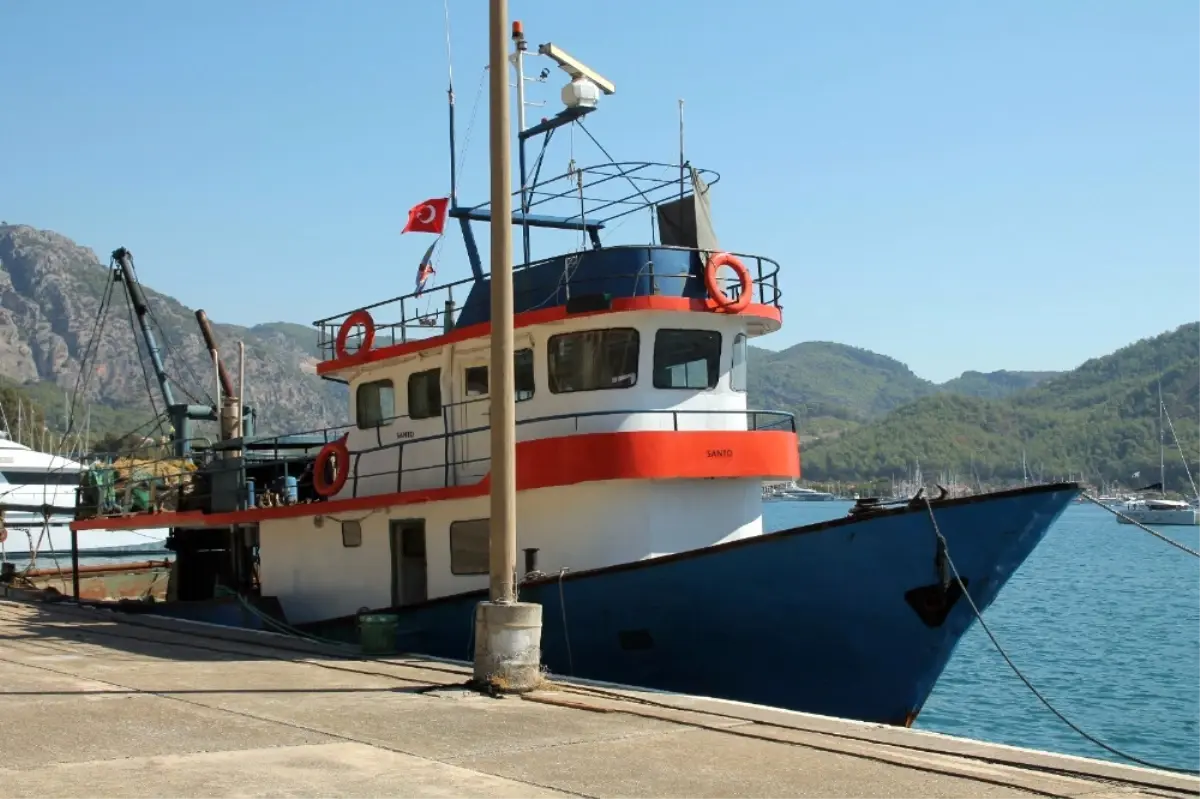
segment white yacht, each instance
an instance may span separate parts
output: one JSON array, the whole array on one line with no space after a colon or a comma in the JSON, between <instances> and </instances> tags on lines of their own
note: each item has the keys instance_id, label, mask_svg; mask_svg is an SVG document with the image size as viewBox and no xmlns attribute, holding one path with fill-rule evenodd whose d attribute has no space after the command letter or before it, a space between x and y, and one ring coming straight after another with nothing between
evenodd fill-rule
<instances>
[{"instance_id":1,"label":"white yacht","mask_svg":"<svg viewBox=\"0 0 1200 799\"><path fill-rule=\"evenodd\" d=\"M1122 505L1117 506L1122 515L1117 517L1118 522L1128 524L1135 522L1152 526L1168 525L1177 526L1191 526L1200 525L1200 511L1187 501L1162 499L1131 499Z\"/></svg>"},{"instance_id":2,"label":"white yacht","mask_svg":"<svg viewBox=\"0 0 1200 799\"><path fill-rule=\"evenodd\" d=\"M1160 470L1158 490L1165 493L1161 498L1131 498L1122 505L1118 506L1121 514L1117 516L1117 522L1125 524L1140 523L1145 525L1200 526L1200 511L1188 501L1166 499L1165 494L1166 475L1165 466L1165 438L1164 417L1174 437L1174 430L1164 404L1161 383L1158 387L1158 408L1159 414L1158 427L1160 443Z\"/></svg>"},{"instance_id":3,"label":"white yacht","mask_svg":"<svg viewBox=\"0 0 1200 799\"><path fill-rule=\"evenodd\" d=\"M795 501L830 501L837 498L831 493L797 486L794 482L773 485L764 487L764 499Z\"/></svg>"},{"instance_id":4,"label":"white yacht","mask_svg":"<svg viewBox=\"0 0 1200 799\"><path fill-rule=\"evenodd\" d=\"M71 552L70 522L74 519L80 475L87 467L68 458L38 451L12 440L6 432L0 431L0 558L29 558L39 555L63 555ZM161 553L164 549L168 531L163 529L112 531L79 531L78 550L90 556L141 553Z\"/></svg>"}]
</instances>

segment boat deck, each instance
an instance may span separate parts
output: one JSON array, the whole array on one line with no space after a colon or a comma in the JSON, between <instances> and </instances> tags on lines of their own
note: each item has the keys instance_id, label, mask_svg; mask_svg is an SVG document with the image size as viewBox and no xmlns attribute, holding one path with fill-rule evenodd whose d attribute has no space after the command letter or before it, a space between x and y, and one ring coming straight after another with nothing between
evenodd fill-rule
<instances>
[{"instance_id":1,"label":"boat deck","mask_svg":"<svg viewBox=\"0 0 1200 799\"><path fill-rule=\"evenodd\" d=\"M144 616L130 617L68 605L0 599L0 733L6 743L0 773L6 796L370 796L931 796L1193 796L1200 792L1200 779L938 735L698 698L562 681L524 698L491 698L463 690L468 666L416 658L362 659L285 637Z\"/></svg>"}]
</instances>

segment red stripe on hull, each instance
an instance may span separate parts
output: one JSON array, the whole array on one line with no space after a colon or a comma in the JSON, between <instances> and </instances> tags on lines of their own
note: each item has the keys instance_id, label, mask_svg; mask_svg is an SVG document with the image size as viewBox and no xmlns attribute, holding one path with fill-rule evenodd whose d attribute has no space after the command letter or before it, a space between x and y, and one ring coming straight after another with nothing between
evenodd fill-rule
<instances>
[{"instance_id":1,"label":"red stripe on hull","mask_svg":"<svg viewBox=\"0 0 1200 799\"><path fill-rule=\"evenodd\" d=\"M633 479L799 478L800 470L798 442L795 433L776 431L639 431L584 434L517 442L517 491L573 485L587 482ZM489 492L489 480L486 476L476 484L366 496L298 505L209 514L196 511L151 514L78 520L71 525L75 530L132 529L155 527L220 526L483 496Z\"/></svg>"}]
</instances>

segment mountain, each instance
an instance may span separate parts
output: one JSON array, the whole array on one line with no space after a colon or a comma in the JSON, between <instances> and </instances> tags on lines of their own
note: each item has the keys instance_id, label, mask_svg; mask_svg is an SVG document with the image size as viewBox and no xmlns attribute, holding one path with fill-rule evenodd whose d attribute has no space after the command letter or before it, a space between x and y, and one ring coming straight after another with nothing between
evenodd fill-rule
<instances>
[{"instance_id":1,"label":"mountain","mask_svg":"<svg viewBox=\"0 0 1200 799\"><path fill-rule=\"evenodd\" d=\"M805 477L812 480L885 480L903 477L919 462L925 476L956 472L964 480L988 482L1023 480L1022 456L1035 480L1083 474L1088 480L1150 483L1159 479L1158 386L1171 423L1165 433L1168 488L1190 493L1189 479L1170 431L1172 425L1195 476L1200 454L1200 323L1193 323L1133 344L999 399L942 392L918 399L840 437L819 439L802 452Z\"/></svg>"},{"instance_id":2,"label":"mountain","mask_svg":"<svg viewBox=\"0 0 1200 799\"><path fill-rule=\"evenodd\" d=\"M0 374L42 405L52 422L60 427L67 399L80 382L85 403L93 408L93 429L136 424L151 417L151 395L156 409L162 410L162 401L139 334L135 333L122 283L114 283L109 269L94 252L57 233L21 225L0 224ZM268 323L249 328L213 323L214 332L228 369L236 374L237 341L246 343L246 403L257 408L260 432L313 429L340 422L347 416L345 388L319 379L314 373L318 359L316 333L314 329L289 323ZM174 299L143 286L152 315L155 333L178 400L208 401L214 390L213 366L191 309ZM99 330L94 353L87 352L95 330ZM107 292L111 294L106 314L99 313ZM80 370L85 359L90 366L80 381Z\"/></svg>"},{"instance_id":3,"label":"mountain","mask_svg":"<svg viewBox=\"0 0 1200 799\"><path fill-rule=\"evenodd\" d=\"M1059 374L1055 372L1020 372L1000 371L989 373L971 371L940 385L917 376L904 364L892 358L863 349L835 342L803 342L778 352L749 348L749 402L754 408L785 409L796 415L803 441L835 437L921 398L946 393L972 397L1001 398L1036 385Z\"/></svg>"},{"instance_id":4,"label":"mountain","mask_svg":"<svg viewBox=\"0 0 1200 799\"><path fill-rule=\"evenodd\" d=\"M55 232L19 225L0 225L0 383L17 386L45 410L52 426L61 426L86 353L92 365L82 382L96 432L130 429L151 417L151 395L158 410L162 403L139 334L135 334L121 284L116 284L94 354L86 352L112 275L96 253ZM805 437L837 435L917 399L943 390L992 397L1027 386L1043 373L969 373L940 387L915 375L901 362L866 350L830 342L805 342L779 352L750 348L750 400L756 407L785 408L797 413ZM281 321L248 328L214 323L214 330L228 367L233 365L236 341L246 342L247 401L257 407L262 432L317 428L342 421L346 415L345 387L315 378L317 337L313 328ZM190 308L144 285L166 366L178 394L207 401L212 391L211 363Z\"/></svg>"},{"instance_id":5,"label":"mountain","mask_svg":"<svg viewBox=\"0 0 1200 799\"><path fill-rule=\"evenodd\" d=\"M1045 371L1013 371L1001 370L996 372L986 373L968 370L958 377L940 385L939 389L944 392L990 399L999 399L1038 385L1059 375L1059 372Z\"/></svg>"}]
</instances>

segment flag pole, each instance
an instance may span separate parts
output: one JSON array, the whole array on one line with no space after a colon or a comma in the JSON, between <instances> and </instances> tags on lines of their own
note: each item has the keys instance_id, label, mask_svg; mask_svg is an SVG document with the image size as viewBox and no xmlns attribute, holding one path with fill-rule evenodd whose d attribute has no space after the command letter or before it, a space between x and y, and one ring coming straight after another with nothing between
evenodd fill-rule
<instances>
[{"instance_id":1,"label":"flag pole","mask_svg":"<svg viewBox=\"0 0 1200 799\"><path fill-rule=\"evenodd\" d=\"M540 681L541 605L516 602L516 488L512 244L511 147L508 49L508 0L489 0L491 198L490 207L491 264L490 497L489 554L490 600L477 606L474 669L475 682L501 690L515 692L532 690Z\"/></svg>"}]
</instances>

